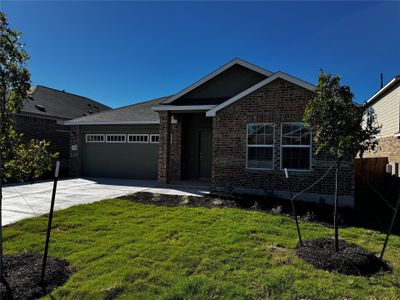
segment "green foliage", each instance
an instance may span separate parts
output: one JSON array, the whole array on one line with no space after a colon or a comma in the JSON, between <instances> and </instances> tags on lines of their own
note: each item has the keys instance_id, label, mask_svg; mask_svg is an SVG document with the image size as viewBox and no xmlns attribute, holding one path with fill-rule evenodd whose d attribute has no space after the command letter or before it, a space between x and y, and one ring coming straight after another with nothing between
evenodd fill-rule
<instances>
[{"instance_id":1,"label":"green foliage","mask_svg":"<svg viewBox=\"0 0 400 300\"><path fill-rule=\"evenodd\" d=\"M7 171L6 176L16 179L21 182L32 181L39 178L48 171L51 170L55 160L59 154L57 153L50 153L48 150L50 143L44 140L41 141L32 139L27 143L21 143L14 150L14 158L5 162L5 170Z\"/></svg>"},{"instance_id":2,"label":"green foliage","mask_svg":"<svg viewBox=\"0 0 400 300\"><path fill-rule=\"evenodd\" d=\"M10 28L4 13L0 12L0 37L1 41L0 62L0 98L2 106L1 107L0 120L2 125L7 129L11 123L11 115L17 113L21 108L25 99L27 98L30 85L30 74L26 66L29 57L24 49L24 45L20 41L20 33L14 29Z\"/></svg>"},{"instance_id":3,"label":"green foliage","mask_svg":"<svg viewBox=\"0 0 400 300\"><path fill-rule=\"evenodd\" d=\"M14 131L13 124L13 118L15 114L19 112L24 102L27 98L30 87L30 75L26 65L29 57L24 49L24 45L20 41L21 34L17 31L10 28L5 15L0 12L0 33L1 35L0 62L0 155L1 181L11 177L15 180L24 181L37 179L51 168L53 161L58 155L49 153L49 143L45 141L40 141L32 140L24 144L22 135Z\"/></svg>"},{"instance_id":4,"label":"green foliage","mask_svg":"<svg viewBox=\"0 0 400 300\"><path fill-rule=\"evenodd\" d=\"M374 150L377 144L375 137L380 131L380 126L377 125L374 112L371 110L365 115L364 107L360 106L356 106L353 102L353 95L349 86L344 86L340 84L340 77L321 72L319 78L315 97L307 105L304 116L305 125L314 131L314 137L317 153L321 151L326 151L336 158L351 157L355 157L357 153L369 150Z\"/></svg>"},{"instance_id":5,"label":"green foliage","mask_svg":"<svg viewBox=\"0 0 400 300\"><path fill-rule=\"evenodd\" d=\"M400 236L392 236L386 258L395 271L369 277L349 276L317 269L297 257L295 250L298 241L294 222L290 217L271 215L266 213L236 209L217 209L155 206L114 199L78 206L55 212L49 255L66 259L70 262L75 272L66 284L53 292L47 299L109 299L114 297L118 299L398 299L400 294ZM8 253L34 252L42 253L47 222L47 216L22 220L5 228L5 248ZM345 239L376 253L380 251L384 237L384 233L360 228L342 228L342 234ZM331 229L320 224L303 221L304 240L331 236Z\"/></svg>"}]
</instances>

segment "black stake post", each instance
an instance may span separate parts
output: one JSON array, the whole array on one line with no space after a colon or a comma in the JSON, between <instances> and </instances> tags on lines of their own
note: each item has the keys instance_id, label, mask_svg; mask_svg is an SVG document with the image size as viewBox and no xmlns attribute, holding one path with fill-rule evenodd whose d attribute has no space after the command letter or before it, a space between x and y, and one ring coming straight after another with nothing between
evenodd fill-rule
<instances>
[{"instance_id":1,"label":"black stake post","mask_svg":"<svg viewBox=\"0 0 400 300\"><path fill-rule=\"evenodd\" d=\"M48 251L49 242L50 238L51 228L53 216L54 207L57 184L58 180L59 172L60 161L57 161L56 164L54 181L52 195L50 210L48 221L47 232L43 260L42 265L41 278L40 283L43 287L44 283L45 271L47 261Z\"/></svg>"},{"instance_id":2,"label":"black stake post","mask_svg":"<svg viewBox=\"0 0 400 300\"><path fill-rule=\"evenodd\" d=\"M398 211L400 204L400 196L399 196L392 219L389 229L387 233L383 247L380 256L381 261L383 258L386 247L395 221L397 216Z\"/></svg>"},{"instance_id":3,"label":"black stake post","mask_svg":"<svg viewBox=\"0 0 400 300\"><path fill-rule=\"evenodd\" d=\"M303 246L301 234L300 230L297 216L295 208L294 201L292 194L290 180L289 181L289 176L287 168L284 169L285 173L285 176L288 181L288 187L290 195L291 204L292 208L292 212L295 220L297 230L299 239L299 242L300 246Z\"/></svg>"}]
</instances>

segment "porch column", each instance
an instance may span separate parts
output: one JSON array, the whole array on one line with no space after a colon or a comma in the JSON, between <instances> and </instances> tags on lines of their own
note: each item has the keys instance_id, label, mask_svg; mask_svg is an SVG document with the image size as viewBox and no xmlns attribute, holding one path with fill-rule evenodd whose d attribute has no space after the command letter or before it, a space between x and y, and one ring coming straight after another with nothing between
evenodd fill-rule
<instances>
[{"instance_id":1,"label":"porch column","mask_svg":"<svg viewBox=\"0 0 400 300\"><path fill-rule=\"evenodd\" d=\"M170 112L166 111L159 111L160 125L159 149L158 170L158 184L165 184L169 183L169 174L171 143L170 144L171 128L171 116Z\"/></svg>"},{"instance_id":2,"label":"porch column","mask_svg":"<svg viewBox=\"0 0 400 300\"><path fill-rule=\"evenodd\" d=\"M170 139L171 137L170 146L170 157L169 178L170 180L179 181L181 180L182 156L182 121L176 117L175 122L171 122L171 130Z\"/></svg>"}]
</instances>

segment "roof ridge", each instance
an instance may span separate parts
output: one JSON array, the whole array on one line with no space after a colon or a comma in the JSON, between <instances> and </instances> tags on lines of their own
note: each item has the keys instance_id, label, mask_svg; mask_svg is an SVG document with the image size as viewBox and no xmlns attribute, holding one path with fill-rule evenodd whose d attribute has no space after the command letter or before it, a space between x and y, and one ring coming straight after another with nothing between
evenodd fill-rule
<instances>
[{"instance_id":1,"label":"roof ridge","mask_svg":"<svg viewBox=\"0 0 400 300\"><path fill-rule=\"evenodd\" d=\"M112 109L112 111L115 111L123 109L130 107L138 106L139 105L144 104L158 100L159 100L170 97L171 95L170 96L166 96L152 99L139 102L127 105ZM101 111L103 112L99 112L98 114L108 112L106 111Z\"/></svg>"}]
</instances>

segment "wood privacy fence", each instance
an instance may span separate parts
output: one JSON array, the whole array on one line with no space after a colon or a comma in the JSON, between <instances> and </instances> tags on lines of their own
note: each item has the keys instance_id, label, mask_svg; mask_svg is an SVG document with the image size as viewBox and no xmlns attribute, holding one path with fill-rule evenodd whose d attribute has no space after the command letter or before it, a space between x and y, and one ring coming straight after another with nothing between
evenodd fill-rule
<instances>
[{"instance_id":1,"label":"wood privacy fence","mask_svg":"<svg viewBox=\"0 0 400 300\"><path fill-rule=\"evenodd\" d=\"M356 183L362 186L371 185L375 188L379 189L383 188L385 184L386 174L386 166L388 163L388 157L376 157L371 158L355 158L355 177Z\"/></svg>"}]
</instances>

